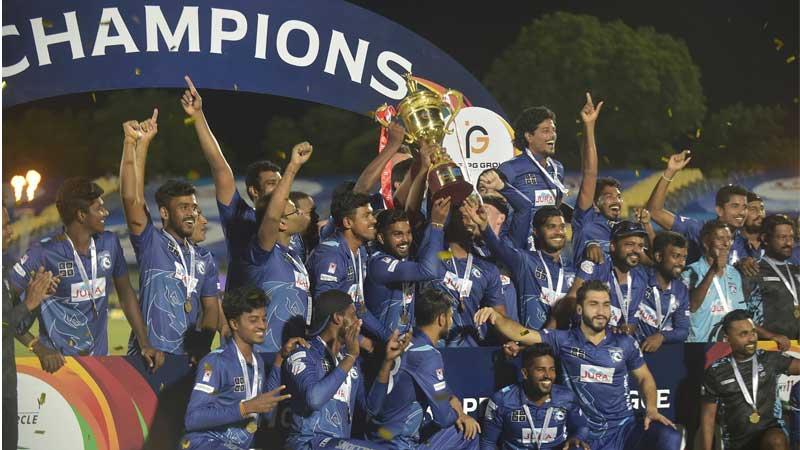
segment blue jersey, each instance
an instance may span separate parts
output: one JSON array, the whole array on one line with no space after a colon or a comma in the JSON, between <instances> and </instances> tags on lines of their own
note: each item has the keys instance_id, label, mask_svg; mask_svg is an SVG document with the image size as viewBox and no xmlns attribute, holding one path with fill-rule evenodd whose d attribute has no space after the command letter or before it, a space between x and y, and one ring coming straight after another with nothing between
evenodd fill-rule
<instances>
[{"instance_id":1,"label":"blue jersey","mask_svg":"<svg viewBox=\"0 0 800 450\"><path fill-rule=\"evenodd\" d=\"M438 253L443 247L443 230L429 225L419 249L419 262L398 259L387 253L380 251L370 256L367 271L365 286L366 305L369 309L388 330L398 330L402 333L409 331L414 323L414 304L415 290L417 282L438 279L444 275L438 262Z\"/></svg>"},{"instance_id":2,"label":"blue jersey","mask_svg":"<svg viewBox=\"0 0 800 450\"><path fill-rule=\"evenodd\" d=\"M288 248L300 257L303 262L306 260L307 254L305 243L301 235L299 234L294 234L290 236Z\"/></svg>"},{"instance_id":3,"label":"blue jersey","mask_svg":"<svg viewBox=\"0 0 800 450\"><path fill-rule=\"evenodd\" d=\"M686 342L708 342L710 338L716 338L711 335L714 328L728 312L737 309L743 309L747 310L748 306L745 302L741 274L731 265L726 265L724 276L716 279L722 295L721 297L714 284L710 286L702 303L698 309L690 314L690 331ZM682 275L683 280L690 290L697 287L711 267L704 257L687 266Z\"/></svg>"},{"instance_id":4,"label":"blue jersey","mask_svg":"<svg viewBox=\"0 0 800 450\"><path fill-rule=\"evenodd\" d=\"M311 311L311 300L308 274L300 256L290 249L276 242L271 251L262 250L257 237L252 237L244 262L245 278L246 283L256 286L265 292L270 299L267 309L267 329L264 342L256 345L256 351L272 353L280 351L282 345L289 337L304 336L305 326L310 323Z\"/></svg>"},{"instance_id":5,"label":"blue jersey","mask_svg":"<svg viewBox=\"0 0 800 450\"><path fill-rule=\"evenodd\" d=\"M310 348L298 347L284 362L282 379L286 380L287 392L292 395L290 407L292 412L290 431L286 444L287 448L296 449L311 448L326 438L350 438L352 421L356 407L373 416L383 405L387 385L375 382L367 399L364 392L364 377L357 363L346 373L338 367L345 356L341 352L334 357L321 337L317 336L310 341Z\"/></svg>"},{"instance_id":6,"label":"blue jersey","mask_svg":"<svg viewBox=\"0 0 800 450\"><path fill-rule=\"evenodd\" d=\"M255 209L244 200L236 189L229 205L225 205L217 201L218 208L223 231L225 235L229 260L225 288L226 293L245 284L245 270L243 264L250 240L257 232Z\"/></svg>"},{"instance_id":7,"label":"blue jersey","mask_svg":"<svg viewBox=\"0 0 800 450\"><path fill-rule=\"evenodd\" d=\"M499 272L495 265L483 259L470 254L471 258L456 259L448 252L449 256L439 260L440 270L445 276L441 279L430 282L431 287L449 294L453 311L453 327L450 331L445 341L447 347L474 347L484 342L486 335L486 326L476 327L474 321L474 314L482 307L494 307L505 303ZM471 269L467 271L468 261L472 259Z\"/></svg>"},{"instance_id":8,"label":"blue jersey","mask_svg":"<svg viewBox=\"0 0 800 450\"><path fill-rule=\"evenodd\" d=\"M459 416L450 403L451 394L444 373L444 363L440 352L425 334L415 328L409 348L400 358L398 370L397 361L387 388L387 396L379 413L373 419L374 430L371 437L376 441L391 440L395 448L408 449L418 448L420 442L420 428L430 426L436 429L444 429L453 425Z\"/></svg>"},{"instance_id":9,"label":"blue jersey","mask_svg":"<svg viewBox=\"0 0 800 450\"><path fill-rule=\"evenodd\" d=\"M789 260L792 264L799 265L800 267L800 245L795 245L793 248L791 256Z\"/></svg>"},{"instance_id":10,"label":"blue jersey","mask_svg":"<svg viewBox=\"0 0 800 450\"><path fill-rule=\"evenodd\" d=\"M585 210L576 207L574 211L571 223L572 229L573 257L574 266L576 269L578 265L584 258L584 253L588 244L597 244L607 256L610 254L610 247L611 229L617 222L608 219L593 205Z\"/></svg>"},{"instance_id":11,"label":"blue jersey","mask_svg":"<svg viewBox=\"0 0 800 450\"><path fill-rule=\"evenodd\" d=\"M671 280L667 289L663 290L657 285L656 270L652 268L636 267L634 271L642 272L647 284L643 297L636 312L637 324L636 337L639 342L660 331L664 337L664 343L682 343L686 341L689 333L690 318L689 301L689 293L685 284L679 279ZM655 301L658 300L661 308L661 315L659 316Z\"/></svg>"},{"instance_id":12,"label":"blue jersey","mask_svg":"<svg viewBox=\"0 0 800 450\"><path fill-rule=\"evenodd\" d=\"M617 280L613 264L608 260L600 264L596 264L586 259L579 265L576 276L584 281L599 280L605 283L609 288L611 296L611 317L609 321L609 326L618 326L622 324L628 324L637 325L636 313L645 293L647 285L646 276L642 270L629 270L628 279L631 283L629 296L628 284L627 280ZM623 303L622 298L628 298L626 314L623 310Z\"/></svg>"},{"instance_id":13,"label":"blue jersey","mask_svg":"<svg viewBox=\"0 0 800 450\"><path fill-rule=\"evenodd\" d=\"M130 238L140 268L139 281L139 301L151 346L161 351L176 354L185 354L184 339L187 331L195 329L201 316L202 303L200 298L217 296L219 292L219 281L217 268L212 255L208 250L192 244L192 250L184 243L180 243L178 248L163 229L157 229L149 218L147 224L140 235L130 234ZM128 353L138 352L138 345L132 333ZM191 275L191 250L195 251L194 279ZM187 284L191 289L191 294L187 304ZM186 269L181 259L181 252L186 265Z\"/></svg>"},{"instance_id":14,"label":"blue jersey","mask_svg":"<svg viewBox=\"0 0 800 450\"><path fill-rule=\"evenodd\" d=\"M241 450L246 450L251 447L255 430L247 431L248 422L260 423L265 414L257 415L253 417L242 417L240 410L240 402L248 399L246 390L247 386L235 342L231 339L222 347L213 351L201 359L196 375L196 379L186 411L185 422L186 434L183 439L181 448L196 449L217 449L221 448ZM280 383L280 369L266 370L264 362L260 357L256 356L258 364L258 383L257 394L268 392L278 387ZM255 371L251 361L246 361L245 369L248 382L252 387Z\"/></svg>"},{"instance_id":15,"label":"blue jersey","mask_svg":"<svg viewBox=\"0 0 800 450\"><path fill-rule=\"evenodd\" d=\"M765 252L764 247L754 248L750 243L748 238L739 230L736 230L733 237L733 240L730 252L729 263L731 264L735 264L740 260L750 257L758 261L764 256Z\"/></svg>"},{"instance_id":16,"label":"blue jersey","mask_svg":"<svg viewBox=\"0 0 800 450\"><path fill-rule=\"evenodd\" d=\"M534 205L530 198L524 194L518 189L509 183L506 183L500 194L506 199L512 210L504 223L504 228L501 232L501 240L504 238L503 234L507 232L507 237L511 242L514 247L522 249L526 248L532 250L535 248L532 231L532 222Z\"/></svg>"},{"instance_id":17,"label":"blue jersey","mask_svg":"<svg viewBox=\"0 0 800 450\"><path fill-rule=\"evenodd\" d=\"M93 236L96 255L96 279L92 289L83 279L74 257L73 247L63 233L42 240L30 248L8 273L8 281L18 292L23 292L40 266L61 278L54 294L43 301L40 308L39 340L45 345L67 355L108 355L107 321L108 311L108 294L115 278L127 276L127 268L119 240L114 233L107 231ZM91 255L81 255L80 259L89 282L92 277Z\"/></svg>"},{"instance_id":18,"label":"blue jersey","mask_svg":"<svg viewBox=\"0 0 800 450\"><path fill-rule=\"evenodd\" d=\"M565 387L553 384L550 396L541 406L529 400L525 393L523 385L517 384L505 387L491 396L488 401L482 422L480 438L481 450L490 450L561 449L568 438L574 436L586 441L587 427L579 403L571 390ZM545 427L545 421L549 411L550 418ZM535 446L538 442L542 446Z\"/></svg>"},{"instance_id":19,"label":"blue jersey","mask_svg":"<svg viewBox=\"0 0 800 450\"><path fill-rule=\"evenodd\" d=\"M542 329L549 318L552 306L568 292L574 278L574 274L562 262L561 258L555 259L546 253L537 251L533 252L517 249L499 240L488 226L483 234L487 244L493 254L509 268L515 281L519 300L519 315L521 323L530 328Z\"/></svg>"},{"instance_id":20,"label":"blue jersey","mask_svg":"<svg viewBox=\"0 0 800 450\"><path fill-rule=\"evenodd\" d=\"M646 364L637 342L632 337L622 334L614 334L608 331L602 341L597 345L589 342L579 327L568 330L542 330L540 334L543 342L551 345L560 362L565 384L574 392L583 412L587 419L591 439L599 439L608 433L613 432L614 428L629 420L633 420L633 411L629 393L629 373Z\"/></svg>"},{"instance_id":21,"label":"blue jersey","mask_svg":"<svg viewBox=\"0 0 800 450\"><path fill-rule=\"evenodd\" d=\"M563 166L560 162L548 157L540 168L533 160L531 153L527 149L523 153L501 164L498 169L505 177L508 182L528 198L533 208L532 215L540 206L551 205L558 206L564 197L563 186L565 173Z\"/></svg>"},{"instance_id":22,"label":"blue jersey","mask_svg":"<svg viewBox=\"0 0 800 450\"><path fill-rule=\"evenodd\" d=\"M705 222L700 221L692 218L676 215L671 230L685 236L689 242L687 258L687 264L691 264L702 258L703 250L700 233ZM733 231L733 241L728 261L729 264L734 264L740 259L759 254L758 250L754 249L751 256L747 239L742 236L739 230L730 229ZM759 255L756 259L760 259Z\"/></svg>"},{"instance_id":23,"label":"blue jersey","mask_svg":"<svg viewBox=\"0 0 800 450\"><path fill-rule=\"evenodd\" d=\"M309 257L306 266L308 267L313 297L317 297L322 293L332 289L341 291L350 295L354 302L358 316L363 320L364 330L369 334L383 341L387 340L391 333L366 307L363 289L367 275L368 254L363 244L355 252L351 252L347 242L340 231L321 242Z\"/></svg>"}]
</instances>

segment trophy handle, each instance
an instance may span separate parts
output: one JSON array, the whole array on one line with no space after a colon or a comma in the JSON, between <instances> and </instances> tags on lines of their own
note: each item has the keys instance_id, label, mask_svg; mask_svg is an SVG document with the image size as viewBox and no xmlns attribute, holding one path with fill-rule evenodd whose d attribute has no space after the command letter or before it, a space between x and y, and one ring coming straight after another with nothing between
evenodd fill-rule
<instances>
[{"instance_id":1,"label":"trophy handle","mask_svg":"<svg viewBox=\"0 0 800 450\"><path fill-rule=\"evenodd\" d=\"M375 120L382 126L388 128L392 120L395 115L395 108L385 103L377 108L374 114Z\"/></svg>"},{"instance_id":2,"label":"trophy handle","mask_svg":"<svg viewBox=\"0 0 800 450\"><path fill-rule=\"evenodd\" d=\"M443 103L447 106L451 113L444 127L445 134L450 134L449 130L457 115L460 111L464 103L463 96L461 92L451 89L443 93L442 96ZM446 99L451 96L457 99L455 106L449 104L449 103Z\"/></svg>"}]
</instances>

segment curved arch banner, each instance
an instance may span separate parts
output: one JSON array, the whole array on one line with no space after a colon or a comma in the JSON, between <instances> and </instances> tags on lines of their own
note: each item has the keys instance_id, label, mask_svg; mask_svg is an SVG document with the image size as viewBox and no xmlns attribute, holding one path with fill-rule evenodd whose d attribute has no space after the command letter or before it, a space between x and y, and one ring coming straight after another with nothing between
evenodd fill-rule
<instances>
[{"instance_id":1,"label":"curved arch banner","mask_svg":"<svg viewBox=\"0 0 800 450\"><path fill-rule=\"evenodd\" d=\"M471 73L439 48L404 27L370 11L339 0L246 1L234 0L223 2L200 0L185 6L180 2L156 0L152 2L87 0L79 2L5 0L4 4L2 46L3 107L66 94L117 89L164 87L183 88L186 73L202 88L270 94L325 104L364 114L385 102L396 103L407 94L402 74L409 72L465 94L472 104L503 113L496 101Z\"/></svg>"}]
</instances>

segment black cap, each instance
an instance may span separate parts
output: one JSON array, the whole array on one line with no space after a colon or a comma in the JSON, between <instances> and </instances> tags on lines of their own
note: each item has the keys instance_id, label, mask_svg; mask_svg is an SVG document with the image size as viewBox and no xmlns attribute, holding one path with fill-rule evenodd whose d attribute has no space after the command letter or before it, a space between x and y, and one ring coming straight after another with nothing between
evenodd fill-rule
<instances>
[{"instance_id":1,"label":"black cap","mask_svg":"<svg viewBox=\"0 0 800 450\"><path fill-rule=\"evenodd\" d=\"M341 291L335 290L330 290L324 292L313 299L312 310L312 320L308 332L309 336L314 336L320 334L327 325L332 314L345 311L353 302L352 298L347 294Z\"/></svg>"},{"instance_id":2,"label":"black cap","mask_svg":"<svg viewBox=\"0 0 800 450\"><path fill-rule=\"evenodd\" d=\"M612 227L612 239L615 240L630 236L640 236L644 238L648 237L647 233L644 227L641 223L624 220L619 222Z\"/></svg>"}]
</instances>

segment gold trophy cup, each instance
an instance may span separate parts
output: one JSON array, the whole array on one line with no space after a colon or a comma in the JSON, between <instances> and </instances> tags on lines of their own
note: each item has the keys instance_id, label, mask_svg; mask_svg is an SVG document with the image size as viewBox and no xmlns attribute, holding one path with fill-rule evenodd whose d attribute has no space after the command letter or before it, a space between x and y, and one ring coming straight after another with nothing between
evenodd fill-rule
<instances>
[{"instance_id":1,"label":"gold trophy cup","mask_svg":"<svg viewBox=\"0 0 800 450\"><path fill-rule=\"evenodd\" d=\"M417 82L409 72L405 76L408 91L406 97L399 103L397 113L406 130L405 142L412 144L425 144L435 147L431 159L431 166L428 173L428 185L435 199L449 196L454 205L460 203L473 192L473 186L465 180L461 169L441 146L445 135L450 133L449 129L460 109L463 102L463 94L451 89L440 95L428 89L420 89ZM388 105L384 104L375 113L376 120L383 126L388 127L390 121L385 119ZM457 98L456 107L450 106L446 100L450 96ZM445 116L445 110L450 113Z\"/></svg>"}]
</instances>

